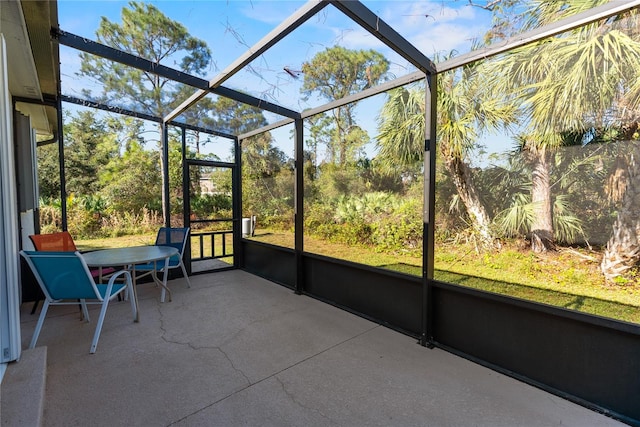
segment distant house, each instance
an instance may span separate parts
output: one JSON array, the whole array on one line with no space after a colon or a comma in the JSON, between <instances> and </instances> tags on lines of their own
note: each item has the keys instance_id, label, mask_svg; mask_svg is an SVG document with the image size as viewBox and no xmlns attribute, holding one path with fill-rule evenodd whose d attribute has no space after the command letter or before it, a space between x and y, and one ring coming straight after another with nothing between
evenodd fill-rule
<instances>
[{"instance_id":1,"label":"distant house","mask_svg":"<svg viewBox=\"0 0 640 427\"><path fill-rule=\"evenodd\" d=\"M212 181L211 176L210 174L205 174L200 177L199 184L201 192L201 194L208 194L206 195L216 194L214 182Z\"/></svg>"}]
</instances>

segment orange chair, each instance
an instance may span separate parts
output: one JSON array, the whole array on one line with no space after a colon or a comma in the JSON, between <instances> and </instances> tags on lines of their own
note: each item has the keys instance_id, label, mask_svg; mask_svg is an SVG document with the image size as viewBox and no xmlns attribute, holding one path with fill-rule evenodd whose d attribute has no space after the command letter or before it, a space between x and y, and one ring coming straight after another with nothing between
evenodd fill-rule
<instances>
[{"instance_id":1,"label":"orange chair","mask_svg":"<svg viewBox=\"0 0 640 427\"><path fill-rule=\"evenodd\" d=\"M48 234L44 234L30 235L29 237L33 243L37 251L58 252L73 252L78 251L72 237L68 231L64 231Z\"/></svg>"},{"instance_id":2,"label":"orange chair","mask_svg":"<svg viewBox=\"0 0 640 427\"><path fill-rule=\"evenodd\" d=\"M47 234L30 235L29 237L33 243L37 251L54 252L76 252L77 250L76 246L72 237L68 231L64 231ZM104 269L91 270L92 278L101 280L105 275L109 275L117 271L115 268L102 268Z\"/></svg>"}]
</instances>

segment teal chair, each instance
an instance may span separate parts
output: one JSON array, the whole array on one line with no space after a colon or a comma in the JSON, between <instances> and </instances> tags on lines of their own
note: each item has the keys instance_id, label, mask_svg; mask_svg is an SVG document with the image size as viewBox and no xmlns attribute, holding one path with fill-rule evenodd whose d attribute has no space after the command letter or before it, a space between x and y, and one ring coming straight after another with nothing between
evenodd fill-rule
<instances>
[{"instance_id":1,"label":"teal chair","mask_svg":"<svg viewBox=\"0 0 640 427\"><path fill-rule=\"evenodd\" d=\"M136 276L134 280L148 275L152 275L155 281L158 281L157 273L161 272L168 275L168 270L180 267L187 283L187 287L191 287L190 281L182 258L185 250L190 231L190 227L178 228L161 227L158 232L156 237L155 246L168 246L176 248L180 253L171 257L166 272L164 268L164 261L135 265ZM165 290L163 287L161 295L161 302L164 302L165 296Z\"/></svg>"},{"instance_id":2,"label":"teal chair","mask_svg":"<svg viewBox=\"0 0 640 427\"><path fill-rule=\"evenodd\" d=\"M109 279L108 284L97 284L94 279L87 265L79 252L55 252L21 251L21 256L26 260L45 296L45 301L32 338L29 348L34 348L43 325L48 309L50 305L77 305L79 300L81 304L83 315L86 321L90 320L86 304L100 304L101 308L90 350L90 353L95 353L109 301L126 291L130 296L134 296L132 281L129 271L123 270L114 273ZM130 297L134 319L136 318L138 308L134 297ZM124 276L124 283L114 283L120 276Z\"/></svg>"}]
</instances>

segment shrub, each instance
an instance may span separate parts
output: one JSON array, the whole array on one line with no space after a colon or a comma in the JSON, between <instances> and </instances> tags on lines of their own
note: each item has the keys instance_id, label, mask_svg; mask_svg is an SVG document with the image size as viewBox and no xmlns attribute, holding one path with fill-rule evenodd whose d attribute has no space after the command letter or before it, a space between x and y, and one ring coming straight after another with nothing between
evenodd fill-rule
<instances>
[{"instance_id":1,"label":"shrub","mask_svg":"<svg viewBox=\"0 0 640 427\"><path fill-rule=\"evenodd\" d=\"M378 192L373 192L358 196L341 196L334 200L324 203L319 200L309 207L305 213L305 231L319 237L330 241L356 245L375 246L376 250L383 251L398 251L409 252L420 251L422 247L422 226L421 201L412 198L404 199L394 194Z\"/></svg>"},{"instance_id":2,"label":"shrub","mask_svg":"<svg viewBox=\"0 0 640 427\"><path fill-rule=\"evenodd\" d=\"M206 218L218 213L232 210L232 199L230 195L222 194L204 194L204 195L193 197L191 200L191 208L193 213L194 213L199 217Z\"/></svg>"},{"instance_id":3,"label":"shrub","mask_svg":"<svg viewBox=\"0 0 640 427\"><path fill-rule=\"evenodd\" d=\"M136 213L126 212L122 213L110 210L104 211L107 207L106 203L103 199L94 196L78 197L72 195L67 198L67 223L69 232L75 237L79 239L106 237L117 237L122 235L151 233L156 231L162 224L162 218L159 212L143 208ZM61 205L59 199L51 199L47 200L40 200L40 233L51 233L62 230L62 222Z\"/></svg>"},{"instance_id":4,"label":"shrub","mask_svg":"<svg viewBox=\"0 0 640 427\"><path fill-rule=\"evenodd\" d=\"M162 216L158 211L150 210L146 208L142 208L138 213L124 212L114 212L102 218L102 226L100 235L95 237L116 237L125 235L129 235L155 233L159 227L163 226Z\"/></svg>"}]
</instances>

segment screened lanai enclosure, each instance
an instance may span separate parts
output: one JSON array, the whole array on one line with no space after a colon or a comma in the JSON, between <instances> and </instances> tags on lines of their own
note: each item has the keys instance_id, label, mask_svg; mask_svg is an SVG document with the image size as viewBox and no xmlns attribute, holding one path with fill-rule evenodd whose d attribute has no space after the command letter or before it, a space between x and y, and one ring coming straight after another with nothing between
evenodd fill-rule
<instances>
[{"instance_id":1,"label":"screened lanai enclosure","mask_svg":"<svg viewBox=\"0 0 640 427\"><path fill-rule=\"evenodd\" d=\"M640 274L640 30L639 1L522 2L494 14L486 3L469 4L463 13L485 13L494 21L461 52L423 42L432 31L441 31L449 8L426 2L398 2L396 13L406 18L407 27L392 27L395 16L375 1L313 1L293 5L291 15L254 40L244 39L241 26L228 19L225 42L237 46L236 60L218 64L195 38L163 55L152 49L144 57L118 25L105 17L95 34L74 34L61 25L50 33L61 52L60 93L40 104L57 120L57 132L37 142L40 193L57 197L58 206L40 197L35 232L60 228L90 234L87 224L114 228L125 216L106 216L107 211L136 212L138 222L192 227L186 262L190 275L237 267L414 337L420 346L439 347L633 425L640 425ZM160 12L152 5L133 2L123 15ZM17 110L37 103L25 96L14 100ZM112 135L91 143L86 134ZM106 140L111 141L111 153L104 154ZM101 166L89 161L103 154ZM30 207L22 200L21 213Z\"/></svg>"}]
</instances>

